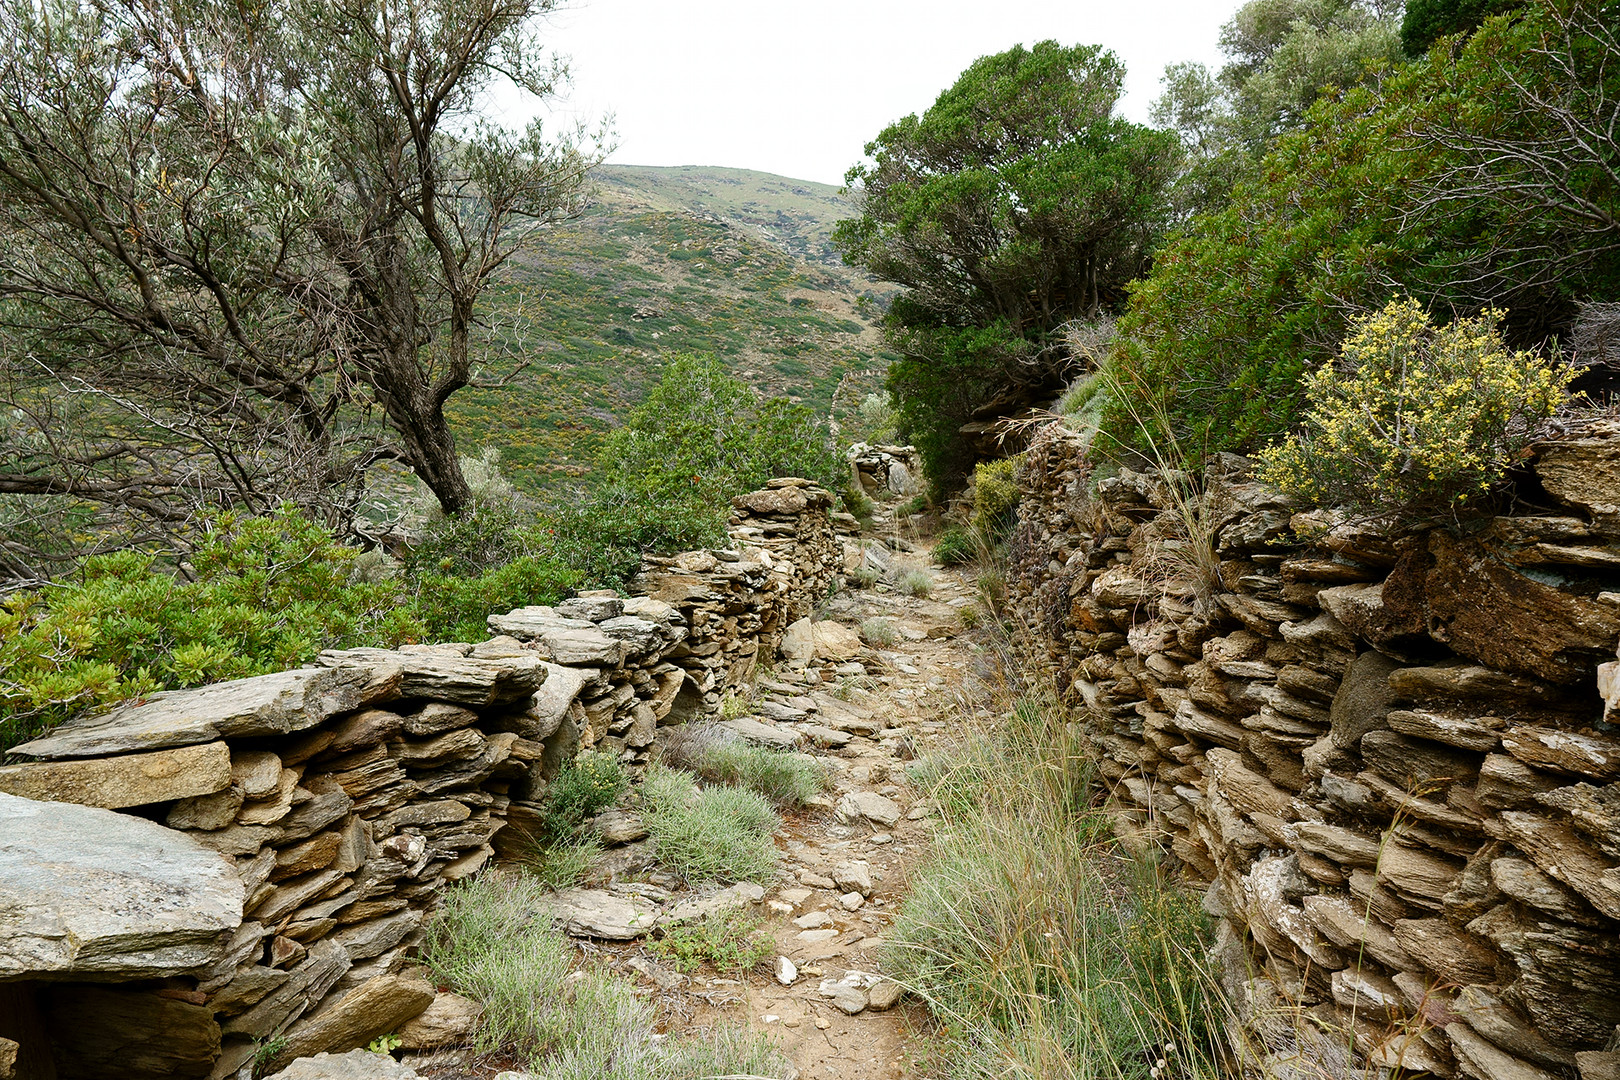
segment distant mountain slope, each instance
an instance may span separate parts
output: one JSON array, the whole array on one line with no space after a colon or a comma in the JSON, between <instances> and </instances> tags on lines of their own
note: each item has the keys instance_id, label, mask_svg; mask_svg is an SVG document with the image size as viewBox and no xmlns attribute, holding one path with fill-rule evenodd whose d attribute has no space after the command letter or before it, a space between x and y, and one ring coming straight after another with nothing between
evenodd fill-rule
<instances>
[{"instance_id":1,"label":"distant mountain slope","mask_svg":"<svg viewBox=\"0 0 1620 1080\"><path fill-rule=\"evenodd\" d=\"M577 475L591 460L605 433L646 394L663 360L679 352L711 352L764 392L797 396L825 413L841 379L863 388L876 387L888 362L873 322L889 289L843 266L828 242L832 226L853 211L833 187L743 170L604 166L597 175L598 194L581 219L550 230L542 241L513 264L491 297L491 354L484 365L483 382L498 380L526 360L530 366L501 388L470 388L455 395L449 409L467 453L489 444L500 447L515 481L535 489L558 475Z\"/></svg>"},{"instance_id":2,"label":"distant mountain slope","mask_svg":"<svg viewBox=\"0 0 1620 1080\"><path fill-rule=\"evenodd\" d=\"M649 209L703 212L760 229L798 258L844 270L842 259L831 245L832 228L839 220L855 216L855 206L834 186L747 170L703 167L659 167L607 165L595 175L605 197L621 196L629 205L642 205Z\"/></svg>"}]
</instances>

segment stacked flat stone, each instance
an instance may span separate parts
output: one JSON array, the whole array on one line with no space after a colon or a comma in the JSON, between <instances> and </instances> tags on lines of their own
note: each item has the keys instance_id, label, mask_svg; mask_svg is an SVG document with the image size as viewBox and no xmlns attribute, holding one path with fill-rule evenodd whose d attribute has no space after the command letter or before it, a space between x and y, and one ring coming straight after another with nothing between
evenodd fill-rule
<instances>
[{"instance_id":1,"label":"stacked flat stone","mask_svg":"<svg viewBox=\"0 0 1620 1080\"><path fill-rule=\"evenodd\" d=\"M22 1016L47 1044L20 1046L23 1069L59 1077L229 1077L325 1051L343 1052L389 1032L437 1031L444 1025L408 1022L431 1008L463 1016L465 1007L414 976L410 960L440 890L500 855L525 855L549 779L584 746L643 763L658 729L714 709L826 590L842 564L825 491L791 477L736 501L731 548L653 561L643 579L660 597L595 593L490 617L495 636L485 642L326 652L311 667L169 693L70 722L12 752L40 760L0 768L0 1052L8 1052L7 1018ZM251 1060L265 1044L279 1048L265 1061Z\"/></svg>"},{"instance_id":2,"label":"stacked flat stone","mask_svg":"<svg viewBox=\"0 0 1620 1080\"><path fill-rule=\"evenodd\" d=\"M1467 539L1442 530L1392 539L1325 513L1302 514L1251 478L1244 458L1218 457L1201 478L1125 471L1091 485L1080 441L1051 430L1028 451L1009 587L1029 658L1085 704L1087 748L1107 786L1121 837L1171 851L1188 877L1209 884L1205 906L1222 920L1218 951L1238 1012L1250 1027L1253 1070L1269 1074L1329 1064L1348 1042L1361 1064L1491 1080L1613 1080L1620 1070L1620 664L1620 425L1610 421L1539 446L1531 464L1559 511L1497 519Z\"/></svg>"},{"instance_id":3,"label":"stacked flat stone","mask_svg":"<svg viewBox=\"0 0 1620 1080\"><path fill-rule=\"evenodd\" d=\"M347 1017L364 1001L366 1014L398 1024L433 1001L432 988L400 976L438 889L475 871L491 857L513 785L537 782L555 724L541 724L530 705L545 673L537 657L485 645L323 653L319 666L174 692L68 724L13 751L44 760L0 769L0 789L29 799L133 809L228 863L240 885L240 905L204 953L168 970L190 976L161 986L99 988L87 999L53 989L48 1008L73 1008L76 1033L65 1073L109 1067L97 1050L150 1020L153 1031L194 1053L188 1061L158 1056L151 1072L121 1059L114 1071L123 1076L228 1076L239 1070L268 1038L285 1039L281 1060L331 1047L332 1019L316 1017L318 1008ZM96 961L104 978L145 978L137 956ZM64 977L85 971L90 957L80 955L53 973L30 967L25 974ZM57 820L49 802L32 802L43 820Z\"/></svg>"},{"instance_id":4,"label":"stacked flat stone","mask_svg":"<svg viewBox=\"0 0 1620 1080\"><path fill-rule=\"evenodd\" d=\"M733 499L732 548L687 552L668 559L652 559L637 584L638 590L677 609L689 629L688 637L665 657L685 670L705 712L717 711L725 693L747 684L763 657L771 657L789 625L808 614L829 591L842 565L842 548L829 517L833 496L801 478L772 480L766 489Z\"/></svg>"},{"instance_id":5,"label":"stacked flat stone","mask_svg":"<svg viewBox=\"0 0 1620 1080\"><path fill-rule=\"evenodd\" d=\"M920 455L914 446L874 445L859 442L848 449L847 456L851 470L851 478L867 496L888 498L909 496L919 491L922 472Z\"/></svg>"}]
</instances>

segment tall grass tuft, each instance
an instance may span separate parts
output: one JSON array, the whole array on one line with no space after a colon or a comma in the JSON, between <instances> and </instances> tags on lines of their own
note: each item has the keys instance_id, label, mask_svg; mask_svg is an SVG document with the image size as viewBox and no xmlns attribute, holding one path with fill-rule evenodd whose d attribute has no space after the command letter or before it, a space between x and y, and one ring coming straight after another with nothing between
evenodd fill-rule
<instances>
[{"instance_id":1,"label":"tall grass tuft","mask_svg":"<svg viewBox=\"0 0 1620 1080\"><path fill-rule=\"evenodd\" d=\"M771 836L781 822L774 808L757 792L730 786L697 787L691 773L655 766L649 769L640 790L644 805L643 817L661 865L690 882L735 881L769 882L777 873L780 860Z\"/></svg>"},{"instance_id":2,"label":"tall grass tuft","mask_svg":"<svg viewBox=\"0 0 1620 1080\"><path fill-rule=\"evenodd\" d=\"M950 1043L938 1056L950 1078L1027 1077L1043 1080L1201 1078L1223 1075L1218 989L1202 955L1207 929L1197 898L1162 879L1155 864L1125 857L1109 840L1107 818L1090 807L1090 770L1081 751L1077 717L1039 694L1019 697L1009 688L993 703L962 718L968 733L951 752L912 772L941 805L942 821L932 854L910 877L910 892L891 931L886 969L924 1000L943 1023Z\"/></svg>"},{"instance_id":3,"label":"tall grass tuft","mask_svg":"<svg viewBox=\"0 0 1620 1080\"><path fill-rule=\"evenodd\" d=\"M521 874L487 873L447 890L424 939L421 956L435 980L483 1003L484 1011L476 1037L478 1050L507 1052L523 1060L530 1071L549 1080L682 1080L727 1074L780 1075L785 1065L768 1041L733 1028L722 1028L697 1041L664 1037L655 1033L655 1009L629 982L600 970L572 979L573 945L536 913L544 899L545 888Z\"/></svg>"}]
</instances>

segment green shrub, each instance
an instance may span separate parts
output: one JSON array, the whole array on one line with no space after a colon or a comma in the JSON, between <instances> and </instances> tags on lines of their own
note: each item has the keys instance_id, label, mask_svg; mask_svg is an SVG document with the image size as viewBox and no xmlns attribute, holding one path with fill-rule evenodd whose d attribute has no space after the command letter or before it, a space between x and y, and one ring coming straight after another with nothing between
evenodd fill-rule
<instances>
[{"instance_id":1,"label":"green shrub","mask_svg":"<svg viewBox=\"0 0 1620 1080\"><path fill-rule=\"evenodd\" d=\"M828 781L827 770L818 760L808 755L774 750L736 740L714 739L700 752L694 765L694 771L706 781L740 787L758 793L779 807L797 808L826 788Z\"/></svg>"},{"instance_id":2,"label":"green shrub","mask_svg":"<svg viewBox=\"0 0 1620 1080\"><path fill-rule=\"evenodd\" d=\"M936 541L933 550L933 556L941 565L948 566L964 565L973 561L977 556L977 545L965 529L953 525L942 532Z\"/></svg>"},{"instance_id":3,"label":"green shrub","mask_svg":"<svg viewBox=\"0 0 1620 1080\"><path fill-rule=\"evenodd\" d=\"M1525 447L1533 421L1552 415L1565 396L1572 369L1548 366L1531 353L1508 350L1496 329L1501 313L1491 312L1436 327L1416 300L1394 300L1380 312L1357 321L1343 345L1339 364L1326 366L1306 378L1307 413L1303 431L1261 452L1260 478L1311 504L1346 508L1355 513L1418 522L1456 513L1486 494Z\"/></svg>"},{"instance_id":4,"label":"green shrub","mask_svg":"<svg viewBox=\"0 0 1620 1080\"><path fill-rule=\"evenodd\" d=\"M711 963L717 970L745 972L756 968L774 953L774 942L760 930L762 919L734 906L716 914L666 930L661 937L649 944L649 950L656 956L669 962L677 971L690 974L705 962Z\"/></svg>"},{"instance_id":5,"label":"green shrub","mask_svg":"<svg viewBox=\"0 0 1620 1080\"><path fill-rule=\"evenodd\" d=\"M548 843L559 843L576 839L583 822L614 803L630 787L628 774L614 755L597 751L585 751L566 763L547 789L536 833L537 840Z\"/></svg>"},{"instance_id":6,"label":"green shrub","mask_svg":"<svg viewBox=\"0 0 1620 1080\"><path fill-rule=\"evenodd\" d=\"M780 398L761 400L749 385L726 374L714 357L683 356L666 366L659 384L608 439L596 465L606 485L655 506L674 506L706 519L721 534L729 514L729 499L777 476L798 475L835 489L845 474L824 423L811 409Z\"/></svg>"},{"instance_id":7,"label":"green shrub","mask_svg":"<svg viewBox=\"0 0 1620 1080\"><path fill-rule=\"evenodd\" d=\"M923 570L910 570L901 575L896 582L896 589L905 595L915 598L927 598L931 593L933 585L933 578Z\"/></svg>"},{"instance_id":8,"label":"green shrub","mask_svg":"<svg viewBox=\"0 0 1620 1080\"><path fill-rule=\"evenodd\" d=\"M130 550L86 559L66 580L6 598L0 609L0 750L32 737L76 711L165 688L185 687L291 668L308 661L322 648L406 641L421 631L408 612L398 612L399 582L355 583L351 575L357 553L292 508L253 518L228 512L208 521L190 561L191 581L149 554Z\"/></svg>"},{"instance_id":9,"label":"green shrub","mask_svg":"<svg viewBox=\"0 0 1620 1080\"><path fill-rule=\"evenodd\" d=\"M859 631L863 640L876 647L885 648L894 646L899 640L898 633L891 622L885 619L874 617L861 620Z\"/></svg>"},{"instance_id":10,"label":"green shrub","mask_svg":"<svg viewBox=\"0 0 1620 1080\"><path fill-rule=\"evenodd\" d=\"M781 821L767 801L756 792L730 787L696 788L692 774L654 766L639 789L644 803L644 816L658 860L666 868L692 883L722 880L767 882L776 875L779 858L771 837Z\"/></svg>"},{"instance_id":11,"label":"green shrub","mask_svg":"<svg viewBox=\"0 0 1620 1080\"><path fill-rule=\"evenodd\" d=\"M862 565L849 572L849 581L859 588L871 588L881 579L881 575L876 569L869 566Z\"/></svg>"},{"instance_id":12,"label":"green shrub","mask_svg":"<svg viewBox=\"0 0 1620 1080\"><path fill-rule=\"evenodd\" d=\"M1020 497L1016 481L1016 472L1021 459L1015 456L977 464L974 473L973 498L974 505L969 524L987 538L998 541L1009 532L1012 516Z\"/></svg>"}]
</instances>

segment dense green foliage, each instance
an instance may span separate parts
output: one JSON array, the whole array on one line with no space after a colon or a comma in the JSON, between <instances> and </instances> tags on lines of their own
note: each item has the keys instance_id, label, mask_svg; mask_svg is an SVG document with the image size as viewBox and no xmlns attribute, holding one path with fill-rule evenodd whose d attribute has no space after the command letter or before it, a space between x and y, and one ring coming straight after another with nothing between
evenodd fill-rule
<instances>
[{"instance_id":1,"label":"dense green foliage","mask_svg":"<svg viewBox=\"0 0 1620 1080\"><path fill-rule=\"evenodd\" d=\"M1620 180L1613 143L1567 137L1565 122L1602 120L1620 92L1620 69L1604 62L1614 43L1599 11L1569 18L1547 0L1519 19L1492 18L1454 53L1438 50L1368 86L1314 106L1305 131L1282 137L1220 211L1206 215L1160 251L1151 274L1135 286L1112 364L1129 400L1108 403L1104 431L1123 444L1138 441L1134 416L1165 415L1183 444L1203 451L1255 449L1285 432L1300 416L1302 376L1330 360L1355 313L1379 309L1399 288L1437 310L1505 309L1504 332L1515 346L1534 345L1567 326L1574 296L1611 294L1620 282Z\"/></svg>"},{"instance_id":2,"label":"dense green foliage","mask_svg":"<svg viewBox=\"0 0 1620 1080\"><path fill-rule=\"evenodd\" d=\"M1163 216L1163 196L1179 152L1174 139L1114 115L1125 72L1114 54L1095 46L1067 47L1048 41L979 59L919 117L913 114L887 127L865 150L872 162L851 168L846 181L859 192L861 216L840 223L833 237L848 261L906 289L885 317L886 336L903 359L891 367L889 386L898 408L901 434L917 443L935 483L959 482L968 460L956 429L986 402L1034 400L1060 385L1068 357L1049 337L1065 321L1112 306L1122 298L1124 285L1142 270Z\"/></svg>"},{"instance_id":3,"label":"dense green foliage","mask_svg":"<svg viewBox=\"0 0 1620 1080\"><path fill-rule=\"evenodd\" d=\"M10 746L86 707L167 689L279 670L308 661L322 648L484 638L489 614L530 604L554 602L581 588L625 586L645 555L721 541L732 496L789 472L828 482L836 478L835 460L823 426L808 409L780 399L763 400L708 358L685 358L670 365L661 384L602 452L603 487L534 505L500 476L494 456L462 463L473 493L461 515L433 515L401 567L346 546L292 507L262 517L228 514L215 518L178 569L173 558L129 550L88 560L61 582L8 597L0 610L0 747Z\"/></svg>"},{"instance_id":4,"label":"dense green foliage","mask_svg":"<svg viewBox=\"0 0 1620 1080\"><path fill-rule=\"evenodd\" d=\"M1400 30L1400 42L1408 56L1419 57L1439 38L1464 33L1476 29L1490 16L1504 13L1523 6L1523 0L1407 0Z\"/></svg>"},{"instance_id":5,"label":"dense green foliage","mask_svg":"<svg viewBox=\"0 0 1620 1080\"><path fill-rule=\"evenodd\" d=\"M602 487L596 517L639 505L656 513L647 522L646 546L668 549L721 540L732 495L757 488L775 476L801 476L835 489L844 474L826 424L812 410L782 398L764 399L745 383L726 374L716 358L684 355L666 365L659 383L605 443L596 470Z\"/></svg>"},{"instance_id":6,"label":"dense green foliage","mask_svg":"<svg viewBox=\"0 0 1620 1080\"><path fill-rule=\"evenodd\" d=\"M71 576L44 589L12 595L0 607L0 750L32 736L79 708L159 690L280 670L310 660L321 647L403 640L418 635L420 626L413 611L396 607L400 598L397 582L369 584L353 580L356 551L337 542L295 510L262 517L223 515L211 522L190 563L191 579L163 567L152 554L130 551L90 558Z\"/></svg>"},{"instance_id":7,"label":"dense green foliage","mask_svg":"<svg viewBox=\"0 0 1620 1080\"><path fill-rule=\"evenodd\" d=\"M1497 332L1495 311L1436 327L1415 300L1393 300L1381 313L1356 321L1336 363L1323 366L1304 380L1308 409L1303 432L1261 452L1260 478L1305 502L1415 524L1454 515L1487 494L1528 443L1534 423L1552 414L1562 401L1572 371L1542 363L1532 352L1507 350Z\"/></svg>"}]
</instances>

